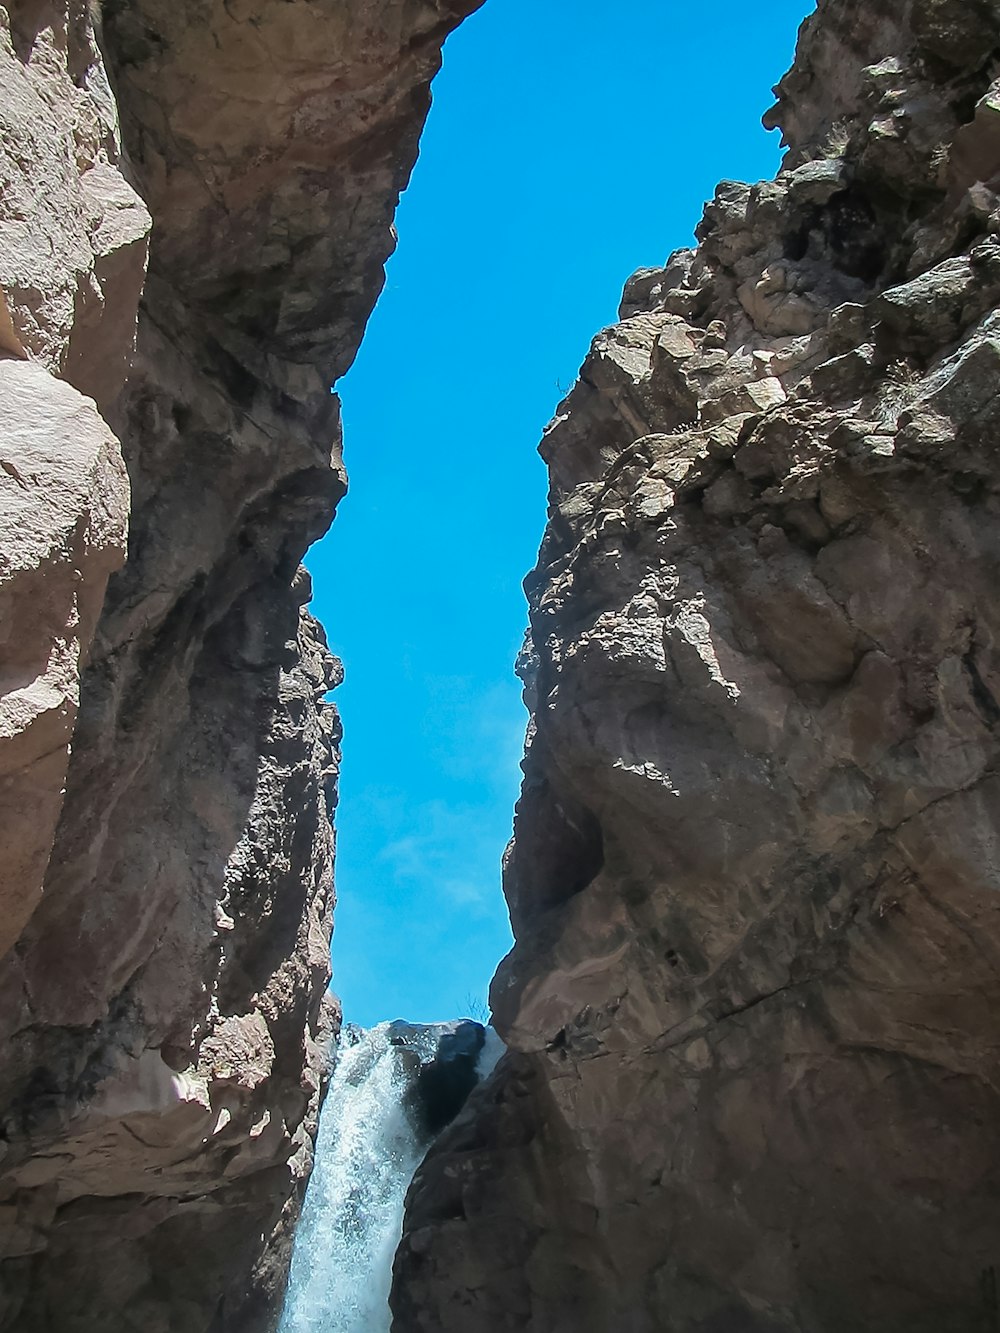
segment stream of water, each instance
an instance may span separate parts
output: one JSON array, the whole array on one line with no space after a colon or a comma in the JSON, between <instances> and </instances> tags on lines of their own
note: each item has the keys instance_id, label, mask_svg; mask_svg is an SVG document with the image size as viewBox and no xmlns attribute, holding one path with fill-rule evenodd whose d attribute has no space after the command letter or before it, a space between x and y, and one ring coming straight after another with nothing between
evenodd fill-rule
<instances>
[{"instance_id":1,"label":"stream of water","mask_svg":"<svg viewBox=\"0 0 1000 1333\"><path fill-rule=\"evenodd\" d=\"M402 1102L412 1077L413 1056L390 1040L390 1023L367 1031L345 1030L321 1119L313 1176L308 1189L296 1241L287 1296L279 1333L387 1333L390 1322L388 1302L393 1256L400 1239L405 1193L428 1144L419 1136ZM434 1037L428 1034L427 1057L433 1053Z\"/></svg>"},{"instance_id":2,"label":"stream of water","mask_svg":"<svg viewBox=\"0 0 1000 1333\"><path fill-rule=\"evenodd\" d=\"M474 1026L467 1021L456 1024L417 1025L384 1023L368 1031L345 1026L321 1118L314 1165L296 1237L288 1291L278 1333L389 1333L391 1318L388 1303L394 1255L401 1235L406 1191L430 1141L407 1106L420 1066L440 1052L443 1034ZM486 1028L474 1071L480 1083L492 1073L505 1048L493 1028Z\"/></svg>"}]
</instances>

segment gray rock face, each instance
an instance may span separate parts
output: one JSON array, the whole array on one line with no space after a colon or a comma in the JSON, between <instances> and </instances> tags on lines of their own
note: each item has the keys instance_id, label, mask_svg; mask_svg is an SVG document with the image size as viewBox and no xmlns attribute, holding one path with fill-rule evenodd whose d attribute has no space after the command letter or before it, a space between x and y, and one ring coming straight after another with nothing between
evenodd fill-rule
<instances>
[{"instance_id":1,"label":"gray rock face","mask_svg":"<svg viewBox=\"0 0 1000 1333\"><path fill-rule=\"evenodd\" d=\"M820 0L769 120L783 129L790 153L776 182L721 185L699 228L700 245L629 281L618 326L601 333L541 446L551 474L550 523L529 589L532 639L521 665L532 710L524 785L505 881L518 942L493 984L495 1023L512 1049L474 1108L440 1139L413 1183L394 1296L396 1333L612 1333L973 1333L997 1325L998 1055L994 1021L1000 990L998 410L1000 363L1000 155L997 9L967 0Z\"/></svg>"},{"instance_id":2,"label":"gray rock face","mask_svg":"<svg viewBox=\"0 0 1000 1333\"><path fill-rule=\"evenodd\" d=\"M5 426L0 479L0 607L4 640L0 737L2 879L0 898L0 1329L247 1333L272 1325L283 1288L290 1236L310 1162L326 1041L338 1015L325 1001L333 900L331 844L340 726L325 696L340 678L321 631L305 610L310 587L298 563L343 494L338 405L328 387L350 364L381 284L394 207L411 169L443 40L476 0L327 0L314 4L195 0L106 0L101 41L116 105L83 1L15 0L0 9L0 241L0 412ZM135 343L151 213L154 233Z\"/></svg>"}]
</instances>

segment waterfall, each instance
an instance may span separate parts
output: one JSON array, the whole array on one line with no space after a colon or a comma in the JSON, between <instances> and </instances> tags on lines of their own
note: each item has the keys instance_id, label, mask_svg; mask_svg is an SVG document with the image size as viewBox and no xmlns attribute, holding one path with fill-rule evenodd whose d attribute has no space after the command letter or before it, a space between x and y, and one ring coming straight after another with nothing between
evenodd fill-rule
<instances>
[{"instance_id":1,"label":"waterfall","mask_svg":"<svg viewBox=\"0 0 1000 1333\"><path fill-rule=\"evenodd\" d=\"M412 1081L413 1055L390 1040L391 1024L385 1023L369 1031L345 1029L320 1124L314 1167L298 1231L280 1333L387 1333L390 1321L388 1303L393 1257L400 1237L405 1193L426 1148L402 1101ZM433 1038L428 1038L427 1056L433 1054Z\"/></svg>"},{"instance_id":2,"label":"waterfall","mask_svg":"<svg viewBox=\"0 0 1000 1333\"><path fill-rule=\"evenodd\" d=\"M466 1058L480 1080L487 1078L505 1049L493 1031L465 1021L457 1024L384 1023L368 1031L345 1026L320 1123L314 1168L297 1233L286 1300L278 1333L388 1333L391 1319L388 1304L393 1258L400 1238L406 1190L431 1140L420 1128L412 1100L421 1066L426 1068L456 1031L473 1030L477 1041Z\"/></svg>"}]
</instances>

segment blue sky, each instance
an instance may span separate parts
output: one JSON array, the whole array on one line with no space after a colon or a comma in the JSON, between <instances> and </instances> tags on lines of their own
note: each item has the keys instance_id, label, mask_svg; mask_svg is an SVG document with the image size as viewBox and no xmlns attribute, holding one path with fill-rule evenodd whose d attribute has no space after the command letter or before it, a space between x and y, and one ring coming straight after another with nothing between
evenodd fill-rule
<instances>
[{"instance_id":1,"label":"blue sky","mask_svg":"<svg viewBox=\"0 0 1000 1333\"><path fill-rule=\"evenodd\" d=\"M779 143L758 124L792 55L797 25L815 6L806 0L721 0L699 5L666 0L490 0L449 41L415 175L396 216L400 242L358 360L341 385L350 491L328 536L308 556L316 591L313 605L347 671L337 697L346 729L340 812L333 981L349 1020L367 1025L401 1016L417 1021L457 1016L485 998L490 976L511 942L498 871L518 791L525 716L512 668L527 617L520 581L533 564L545 517L545 479L536 444L598 330L614 321L624 279L637 267L662 263L672 249L689 244L704 203L721 177L755 180L775 174Z\"/></svg>"}]
</instances>

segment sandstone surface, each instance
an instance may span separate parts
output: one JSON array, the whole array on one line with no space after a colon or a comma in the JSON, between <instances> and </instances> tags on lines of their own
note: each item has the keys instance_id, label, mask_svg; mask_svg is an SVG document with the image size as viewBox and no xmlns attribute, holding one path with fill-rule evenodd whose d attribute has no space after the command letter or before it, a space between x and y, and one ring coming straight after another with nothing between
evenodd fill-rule
<instances>
[{"instance_id":1,"label":"sandstone surface","mask_svg":"<svg viewBox=\"0 0 1000 1333\"><path fill-rule=\"evenodd\" d=\"M698 230L699 246L629 280L618 325L600 334L541 446L551 474L549 525L529 588L531 635L521 666L532 717L506 885L517 944L493 983L494 1019L512 1054L430 1153L411 1190L394 1294L396 1333L977 1333L998 1327L1000 1055L995 1019L1000 997L1000 616L996 594L1000 572L1000 14L980 0L820 0L766 124L781 127L789 150L776 181L720 186Z\"/></svg>"},{"instance_id":2,"label":"sandstone surface","mask_svg":"<svg viewBox=\"0 0 1000 1333\"><path fill-rule=\"evenodd\" d=\"M0 972L0 1329L70 1333L219 1333L270 1328L284 1287L290 1236L311 1158L326 1042L338 1016L327 1001L338 722L326 697L341 673L308 611L309 581L299 562L345 492L337 400L328 389L353 359L393 244L392 213L412 167L443 40L476 0L136 0L12 0L0 8L0 419L0 610L2 616Z\"/></svg>"},{"instance_id":3,"label":"sandstone surface","mask_svg":"<svg viewBox=\"0 0 1000 1333\"><path fill-rule=\"evenodd\" d=\"M79 674L93 636L109 575L124 562L129 491L118 440L84 395L106 402L121 390L135 338L137 305L145 273L150 216L120 172L116 111L91 30L79 8L72 12L35 5L0 7L0 493L0 956L8 952L39 901L60 810L79 695Z\"/></svg>"}]
</instances>

